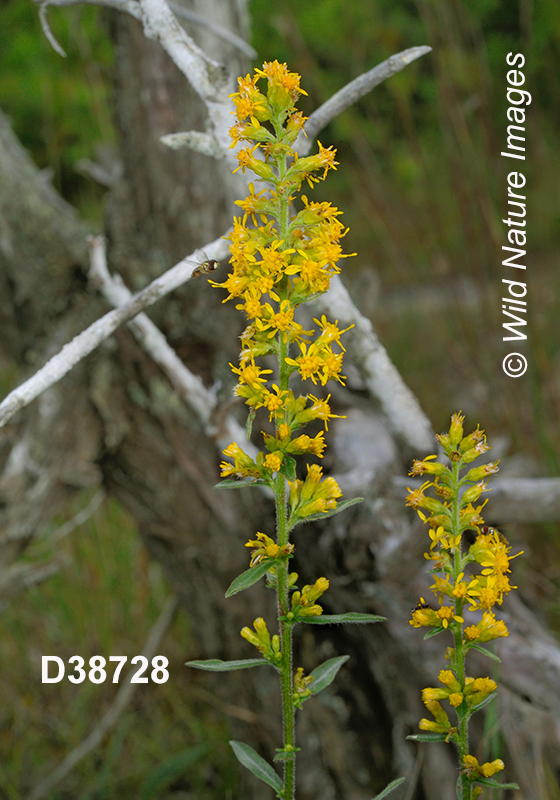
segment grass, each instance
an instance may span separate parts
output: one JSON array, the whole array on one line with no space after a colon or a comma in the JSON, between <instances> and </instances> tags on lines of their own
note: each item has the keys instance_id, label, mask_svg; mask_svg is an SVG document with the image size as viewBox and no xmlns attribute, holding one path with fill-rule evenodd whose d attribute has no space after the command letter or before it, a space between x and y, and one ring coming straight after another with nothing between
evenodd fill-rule
<instances>
[{"instance_id":1,"label":"grass","mask_svg":"<svg viewBox=\"0 0 560 800\"><path fill-rule=\"evenodd\" d=\"M75 686L66 679L56 684L41 684L41 655L57 655L65 661L77 653L87 661L91 655L126 655L130 658L139 653L169 593L159 566L149 563L132 521L114 501L108 501L80 528L64 538L58 547L68 562L56 576L22 594L3 613L4 630L0 645L0 735L3 757L0 767L0 796L10 800L20 800L86 737L111 704L119 687L109 679L97 686L88 680ZM131 704L100 746L89 755L47 796L52 800L109 800L113 798L166 798L171 790L182 791L181 797L226 797L236 782L237 771L229 751L227 723L222 714L213 714L206 703L197 698L196 679L183 665L188 655L189 625L182 610L178 612L158 651L169 658L170 679L164 684L140 684ZM83 494L79 506L85 506L89 498Z\"/></svg>"}]
</instances>

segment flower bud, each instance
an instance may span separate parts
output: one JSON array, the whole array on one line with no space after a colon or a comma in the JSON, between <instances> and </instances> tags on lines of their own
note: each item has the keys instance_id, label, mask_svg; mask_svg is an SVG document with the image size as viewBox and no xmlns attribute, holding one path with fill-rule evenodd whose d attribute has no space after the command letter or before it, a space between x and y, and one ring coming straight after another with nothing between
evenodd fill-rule
<instances>
[{"instance_id":1,"label":"flower bud","mask_svg":"<svg viewBox=\"0 0 560 800\"><path fill-rule=\"evenodd\" d=\"M449 441L455 448L463 438L463 426L464 416L459 412L452 415L450 428L449 431Z\"/></svg>"}]
</instances>

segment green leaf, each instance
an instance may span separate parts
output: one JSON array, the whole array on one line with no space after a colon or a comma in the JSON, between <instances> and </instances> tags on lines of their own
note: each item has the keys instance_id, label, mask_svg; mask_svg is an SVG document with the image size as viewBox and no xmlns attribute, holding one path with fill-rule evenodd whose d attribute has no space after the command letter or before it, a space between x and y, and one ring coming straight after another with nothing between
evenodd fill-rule
<instances>
[{"instance_id":1,"label":"green leaf","mask_svg":"<svg viewBox=\"0 0 560 800\"><path fill-rule=\"evenodd\" d=\"M471 716L478 711L482 709L487 705L497 696L495 692L491 694L478 704L469 708L469 716Z\"/></svg>"},{"instance_id":2,"label":"green leaf","mask_svg":"<svg viewBox=\"0 0 560 800\"><path fill-rule=\"evenodd\" d=\"M291 456L285 455L281 470L282 474L284 474L289 481L295 481L297 476L296 471L296 460Z\"/></svg>"},{"instance_id":3,"label":"green leaf","mask_svg":"<svg viewBox=\"0 0 560 800\"><path fill-rule=\"evenodd\" d=\"M310 674L314 679L308 688L312 694L317 694L332 683L338 672L342 666L351 656L345 655L346 656L336 657L328 660L315 669Z\"/></svg>"},{"instance_id":4,"label":"green leaf","mask_svg":"<svg viewBox=\"0 0 560 800\"><path fill-rule=\"evenodd\" d=\"M283 762L292 761L296 758L296 753L301 751L301 748L296 747L292 750L277 749L277 753L272 761L277 762L281 761Z\"/></svg>"},{"instance_id":5,"label":"green leaf","mask_svg":"<svg viewBox=\"0 0 560 800\"><path fill-rule=\"evenodd\" d=\"M435 732L431 733L426 733L422 734L408 735L406 739L421 742L433 742L446 741L447 737L446 733L438 733Z\"/></svg>"},{"instance_id":6,"label":"green leaf","mask_svg":"<svg viewBox=\"0 0 560 800\"><path fill-rule=\"evenodd\" d=\"M348 612L343 614L331 615L324 615L299 618L298 622L309 624L323 625L330 624L357 624L372 623L386 621L386 618L381 616L358 612Z\"/></svg>"},{"instance_id":7,"label":"green leaf","mask_svg":"<svg viewBox=\"0 0 560 800\"><path fill-rule=\"evenodd\" d=\"M308 522L321 519L325 519L335 515L356 504L364 501L364 498L355 498L342 502L338 503L336 508L325 512L314 514L304 518L296 518L293 522L290 518L288 525L288 529L291 530L298 524L304 522Z\"/></svg>"},{"instance_id":8,"label":"green leaf","mask_svg":"<svg viewBox=\"0 0 560 800\"><path fill-rule=\"evenodd\" d=\"M442 627L441 628L437 628L430 631L425 634L424 639L425 640L426 640L435 636L439 634L445 630L449 630L451 633L450 628L446 629Z\"/></svg>"},{"instance_id":9,"label":"green leaf","mask_svg":"<svg viewBox=\"0 0 560 800\"><path fill-rule=\"evenodd\" d=\"M284 797L284 785L282 780L272 767L260 756L256 752L253 748L246 744L232 740L229 742L233 750L235 755L241 764L251 771L254 775L274 789L280 797Z\"/></svg>"},{"instance_id":10,"label":"green leaf","mask_svg":"<svg viewBox=\"0 0 560 800\"><path fill-rule=\"evenodd\" d=\"M515 783L509 783L505 784L491 778L480 777L476 777L474 782L493 788L502 790L506 789L519 790L519 786Z\"/></svg>"},{"instance_id":11,"label":"green leaf","mask_svg":"<svg viewBox=\"0 0 560 800\"><path fill-rule=\"evenodd\" d=\"M386 786L384 790L373 798L373 800L382 800L386 797L396 788L403 783L407 779L403 777L395 780Z\"/></svg>"},{"instance_id":12,"label":"green leaf","mask_svg":"<svg viewBox=\"0 0 560 800\"><path fill-rule=\"evenodd\" d=\"M489 658L501 664L501 659L495 654L483 647L479 645L475 644L469 644L468 650L473 649L484 654Z\"/></svg>"},{"instance_id":13,"label":"green leaf","mask_svg":"<svg viewBox=\"0 0 560 800\"><path fill-rule=\"evenodd\" d=\"M236 489L248 487L263 486L268 486L267 482L261 479L246 478L244 479L226 479L222 481L214 486L215 489Z\"/></svg>"},{"instance_id":14,"label":"green leaf","mask_svg":"<svg viewBox=\"0 0 560 800\"><path fill-rule=\"evenodd\" d=\"M236 577L229 587L225 595L226 598L230 597L241 591L242 591L256 583L261 578L277 563L276 560L266 560L258 563Z\"/></svg>"},{"instance_id":15,"label":"green leaf","mask_svg":"<svg viewBox=\"0 0 560 800\"><path fill-rule=\"evenodd\" d=\"M253 422L256 415L256 411L254 407L251 407L249 411L246 423L246 430L247 440L250 440L252 432Z\"/></svg>"},{"instance_id":16,"label":"green leaf","mask_svg":"<svg viewBox=\"0 0 560 800\"><path fill-rule=\"evenodd\" d=\"M166 789L189 769L193 763L202 757L206 753L208 749L206 745L202 744L182 751L169 757L163 761L153 770L148 775L141 788L139 796L140 800L151 800L155 797L162 796Z\"/></svg>"},{"instance_id":17,"label":"green leaf","mask_svg":"<svg viewBox=\"0 0 560 800\"><path fill-rule=\"evenodd\" d=\"M251 668L265 664L272 664L268 660L259 658L240 660L228 661L217 659L188 661L184 665L194 668L203 670L220 672L244 669Z\"/></svg>"}]
</instances>

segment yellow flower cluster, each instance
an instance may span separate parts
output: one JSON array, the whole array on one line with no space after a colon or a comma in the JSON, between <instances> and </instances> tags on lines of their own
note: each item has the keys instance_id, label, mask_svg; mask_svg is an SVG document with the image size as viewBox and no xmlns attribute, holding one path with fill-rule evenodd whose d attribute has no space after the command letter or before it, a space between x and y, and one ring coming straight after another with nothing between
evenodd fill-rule
<instances>
[{"instance_id":1,"label":"yellow flower cluster","mask_svg":"<svg viewBox=\"0 0 560 800\"><path fill-rule=\"evenodd\" d=\"M296 307L328 290L332 276L339 272L338 262L345 257L340 242L347 232L339 219L341 212L328 202L314 202L301 194L298 211L292 206L305 180L311 187L337 165L334 149L320 145L317 154L300 159L294 145L306 119L294 105L302 93L300 77L275 60L238 81L238 91L233 96L236 121L230 132L240 171L251 170L265 187L258 189L249 182L249 196L237 203L243 213L235 219L230 236L231 272L222 283L210 282L228 292L225 301L234 299L249 321L242 335L239 364L230 365L238 383L234 391L249 407L249 431L257 411L263 409L275 431L263 433L264 449L253 459L236 442L225 449L221 476L243 479L245 484L268 485L275 493L277 517L277 541L260 532L245 545L252 549L248 574L267 575L268 585L278 590L280 637L270 635L262 617L255 620L254 629L244 628L240 634L286 674L291 671L291 628L297 623L323 614L317 599L328 589L329 581L322 577L298 591L296 573L287 571L294 549L288 534L297 523L335 512L342 493L337 483L316 464L308 464L305 479L297 479L295 456L322 458L326 445L324 431L308 435L298 430L315 421L323 423L326 432L333 417L328 396L296 395L289 385L292 376L323 386L331 379L344 383L342 334L347 332L323 316L314 320L315 328L306 331L296 318ZM283 700L298 708L311 693L308 687L313 679L297 670L287 698L288 682L283 677ZM278 371L258 364L260 358L275 356ZM221 485L236 485L233 480Z\"/></svg>"},{"instance_id":2,"label":"yellow flower cluster","mask_svg":"<svg viewBox=\"0 0 560 800\"><path fill-rule=\"evenodd\" d=\"M305 676L303 667L298 667L294 676L294 687L293 700L295 708L301 708L304 700L311 696L312 691L308 688L314 679L312 676Z\"/></svg>"},{"instance_id":3,"label":"yellow flower cluster","mask_svg":"<svg viewBox=\"0 0 560 800\"><path fill-rule=\"evenodd\" d=\"M275 634L271 637L266 624L263 618L259 617L253 622L254 631L248 627L244 627L241 631L241 636L254 645L265 658L275 664L278 664L281 660L280 641L279 636Z\"/></svg>"},{"instance_id":4,"label":"yellow flower cluster","mask_svg":"<svg viewBox=\"0 0 560 800\"><path fill-rule=\"evenodd\" d=\"M304 586L301 592L295 591L292 596L292 607L291 618L315 616L321 616L323 611L321 606L315 602L329 587L329 580L321 576L313 585L308 585Z\"/></svg>"},{"instance_id":5,"label":"yellow flower cluster","mask_svg":"<svg viewBox=\"0 0 560 800\"><path fill-rule=\"evenodd\" d=\"M290 543L283 546L278 545L272 538L261 532L257 532L256 536L256 540L249 540L244 546L253 548L250 563L251 567L263 561L275 560L281 558L287 558L293 553L294 545Z\"/></svg>"},{"instance_id":6,"label":"yellow flower cluster","mask_svg":"<svg viewBox=\"0 0 560 800\"><path fill-rule=\"evenodd\" d=\"M494 762L480 766L474 757L466 754L461 748L468 742L465 725L470 715L496 691L496 683L488 678L466 677L464 663L466 654L470 648L485 650L479 645L509 635L504 621L496 618L493 609L513 587L509 582L511 548L501 533L485 525L481 513L485 503L475 505L487 488L484 479L498 471L498 463L488 463L478 467L470 467L470 463L489 449L484 432L478 428L468 436L463 435L463 415L454 413L449 432L437 437L448 460L448 464L430 455L422 461L414 461L410 476L431 476L419 489L409 490L407 502L430 527L430 549L424 556L430 563L434 581L431 588L439 606L433 609L422 597L411 613L410 624L416 628L432 628L427 637L447 628L453 634L455 646L445 652L452 668L440 671L439 678L444 687L423 689L422 700L435 719L422 719L419 726L423 730L444 735L458 744L462 755L465 779L474 780L478 777L488 777L503 767ZM448 701L451 707L457 709L459 727L452 727L446 712L441 705L442 700ZM467 606L470 612L483 612L476 623L465 626L464 611ZM430 487L437 497L425 495Z\"/></svg>"},{"instance_id":7,"label":"yellow flower cluster","mask_svg":"<svg viewBox=\"0 0 560 800\"><path fill-rule=\"evenodd\" d=\"M275 436L264 434L266 453L253 460L236 444L227 448L223 454L234 461L222 463L222 477L234 476L262 481L271 485L279 473L291 480L291 501L300 518L335 507L340 492L332 479L326 479L320 489L316 484L317 471L312 471L305 482L295 480L292 456L301 454L322 457L325 446L324 434L292 436L296 430L314 420L324 421L325 428L333 417L328 400L309 395L297 398L287 384L293 372L322 386L331 378L343 383L341 335L346 332L323 317L314 321L318 329L305 331L295 318L296 307L328 289L331 276L340 271L336 263L344 256L339 240L348 232L337 218L341 212L330 204L314 202L301 195L302 208L296 212L291 205L304 179L311 185L336 166L334 151L319 144L319 153L302 159L292 147L306 119L294 106L301 93L300 76L287 70L286 65L274 61L239 80L238 92L233 95L237 123L231 129L232 147L246 141L250 146L237 150L239 169L251 169L268 187L258 191L251 182L249 196L237 203L244 214L235 220L230 245L232 270L223 283L211 283L228 291L227 299L235 298L250 322L241 337L242 347L239 364L231 367L238 380L235 392L254 411L264 408L275 425ZM280 373L274 382L272 370L257 366L256 359L273 354L279 359Z\"/></svg>"}]
</instances>

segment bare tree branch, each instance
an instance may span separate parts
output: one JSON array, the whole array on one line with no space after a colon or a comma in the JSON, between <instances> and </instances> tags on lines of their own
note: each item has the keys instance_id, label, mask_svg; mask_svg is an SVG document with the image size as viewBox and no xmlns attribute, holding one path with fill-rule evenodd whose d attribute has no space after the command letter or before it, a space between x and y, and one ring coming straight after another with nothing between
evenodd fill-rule
<instances>
[{"instance_id":1,"label":"bare tree branch","mask_svg":"<svg viewBox=\"0 0 560 800\"><path fill-rule=\"evenodd\" d=\"M413 447L420 451L430 449L433 441L431 427L416 399L407 387L374 333L370 322L357 310L340 281L335 279L328 296L317 301L317 306L324 310L328 309L346 325L356 325L351 337L354 360L362 371L369 389L379 400L393 430ZM205 102L214 123L214 136L206 134L196 137L196 131L166 136L166 143L176 146L186 141L214 154L221 148L223 153L230 152L226 142L229 119L229 103L224 94L224 75L217 76L218 65L210 60L196 47L178 24L165 0L140 0L145 35L160 42ZM420 56L430 51L429 47L416 47L399 53L353 81L337 93L311 116L306 127L310 139L335 116L380 82L403 68ZM307 152L310 140L303 140L299 151ZM114 314L121 314L130 304L125 304ZM0 427L3 423L3 403L0 407ZM109 2L119 4L122 0L103 0ZM52 0L60 4L70 0ZM132 315L121 321L127 321Z\"/></svg>"},{"instance_id":2,"label":"bare tree branch","mask_svg":"<svg viewBox=\"0 0 560 800\"><path fill-rule=\"evenodd\" d=\"M560 520L560 478L516 478L503 476L492 479L485 516L491 523L500 524L511 522L555 522ZM396 492L404 498L408 487L412 489L419 488L422 483L421 479L399 476L394 476L393 482Z\"/></svg>"},{"instance_id":3,"label":"bare tree branch","mask_svg":"<svg viewBox=\"0 0 560 800\"><path fill-rule=\"evenodd\" d=\"M47 2L41 4L39 11L39 17L42 29L47 39L55 51L56 52L63 57L66 58L66 53L53 34L48 21L47 14Z\"/></svg>"},{"instance_id":4,"label":"bare tree branch","mask_svg":"<svg viewBox=\"0 0 560 800\"><path fill-rule=\"evenodd\" d=\"M138 670L135 666L128 674L118 692L112 705L97 725L78 747L73 750L51 774L46 778L28 795L27 800L40 800L84 758L96 747L100 744L104 736L115 724L135 693L138 684L130 682L130 678ZM171 622L178 602L176 597L170 597L166 603L156 623L152 629L141 654L149 661L153 658L160 643Z\"/></svg>"},{"instance_id":5,"label":"bare tree branch","mask_svg":"<svg viewBox=\"0 0 560 800\"><path fill-rule=\"evenodd\" d=\"M170 1L169 3L170 8L176 15L206 28L214 33L218 37L230 43L246 55L251 59L256 59L258 55L257 51L243 39L224 27L191 10Z\"/></svg>"},{"instance_id":6,"label":"bare tree branch","mask_svg":"<svg viewBox=\"0 0 560 800\"><path fill-rule=\"evenodd\" d=\"M146 315L142 313L127 323L144 349L162 369L167 375L180 396L189 406L201 421L205 433L210 437L216 439L219 447L223 448L232 442L237 442L251 457L256 458L257 450L247 439L245 431L230 414L216 427L213 413L216 408L216 399L212 392L206 389L200 378L192 373L183 363L168 343L164 335ZM90 278L112 305L118 307L130 302L133 296L119 276L111 276L107 269L104 237L88 237L91 264Z\"/></svg>"},{"instance_id":7,"label":"bare tree branch","mask_svg":"<svg viewBox=\"0 0 560 800\"><path fill-rule=\"evenodd\" d=\"M214 135L226 159L233 164L234 156L230 149L228 132L231 124L232 101L228 98L233 86L232 78L225 67L207 56L202 49L197 46L178 22L165 0L95 0L45 0L41 6L41 18L44 31L52 46L61 54L66 55L51 32L46 19L46 9L48 5L66 6L84 3L95 5L103 5L127 12L142 22L145 36L158 42L168 54L179 69L186 77L192 87L206 105Z\"/></svg>"},{"instance_id":8,"label":"bare tree branch","mask_svg":"<svg viewBox=\"0 0 560 800\"><path fill-rule=\"evenodd\" d=\"M330 290L314 301L314 305L322 312L337 319L342 327L355 326L348 333L347 348L355 364L360 371L371 394L379 400L382 409L389 422L392 431L417 451L424 452L434 447L434 435L429 421L415 396L407 386L374 332L372 324L355 306L339 277L336 275L331 278Z\"/></svg>"},{"instance_id":9,"label":"bare tree branch","mask_svg":"<svg viewBox=\"0 0 560 800\"><path fill-rule=\"evenodd\" d=\"M167 294L188 281L197 265L195 251L135 295L128 303L106 314L77 336L30 378L10 393L0 404L0 428L4 426L15 413L26 406L46 389L55 384L77 364L105 340L121 325L129 320ZM228 257L228 246L226 241L221 237L203 247L208 258L219 260Z\"/></svg>"},{"instance_id":10,"label":"bare tree branch","mask_svg":"<svg viewBox=\"0 0 560 800\"><path fill-rule=\"evenodd\" d=\"M431 51L428 45L409 48L394 55L382 62L372 69L353 80L336 93L311 114L305 125L305 133L308 138L300 134L296 143L296 148L301 156L307 155L311 148L313 141L321 130L333 119L382 82L403 69L415 60Z\"/></svg>"},{"instance_id":11,"label":"bare tree branch","mask_svg":"<svg viewBox=\"0 0 560 800\"><path fill-rule=\"evenodd\" d=\"M258 55L255 49L243 39L224 27L202 15L170 1L168 4L174 14L209 30L219 38L230 43L250 58L255 59ZM125 11L140 20L142 16L140 6L137 0L43 0L36 0L40 5L41 22L48 6L57 6L61 7L82 4L98 5L113 8L120 11ZM47 25L42 27L53 48L62 55L66 55L58 43L51 39L52 33Z\"/></svg>"},{"instance_id":12,"label":"bare tree branch","mask_svg":"<svg viewBox=\"0 0 560 800\"><path fill-rule=\"evenodd\" d=\"M221 159L225 158L225 154L217 139L211 134L198 131L186 131L175 133L167 134L160 137L160 141L165 145L176 150L186 147L200 153L217 159Z\"/></svg>"},{"instance_id":13,"label":"bare tree branch","mask_svg":"<svg viewBox=\"0 0 560 800\"><path fill-rule=\"evenodd\" d=\"M401 377L374 332L370 321L359 312L339 278L335 276L331 281L331 288L327 294L314 302L318 309L335 317L345 326L355 325L349 336L348 349L356 365L362 372L368 389L380 402L394 432L418 451L430 450L434 441L431 427L418 402ZM127 288L121 285L119 295L124 300L125 293L131 298L98 320L77 336L26 382L9 394L0 405L0 428L6 424L16 412L27 405L47 388L57 382L107 338L121 325L135 317L143 310L191 278L196 265L194 252L135 295L129 295ZM221 237L203 248L206 255L217 260L227 257L228 245ZM228 422L222 438L239 442L239 426L233 420ZM197 389L194 394L199 398L194 403L201 407L208 399ZM171 369L172 380L177 384L179 371ZM160 365L171 362L172 358L162 355Z\"/></svg>"}]
</instances>

